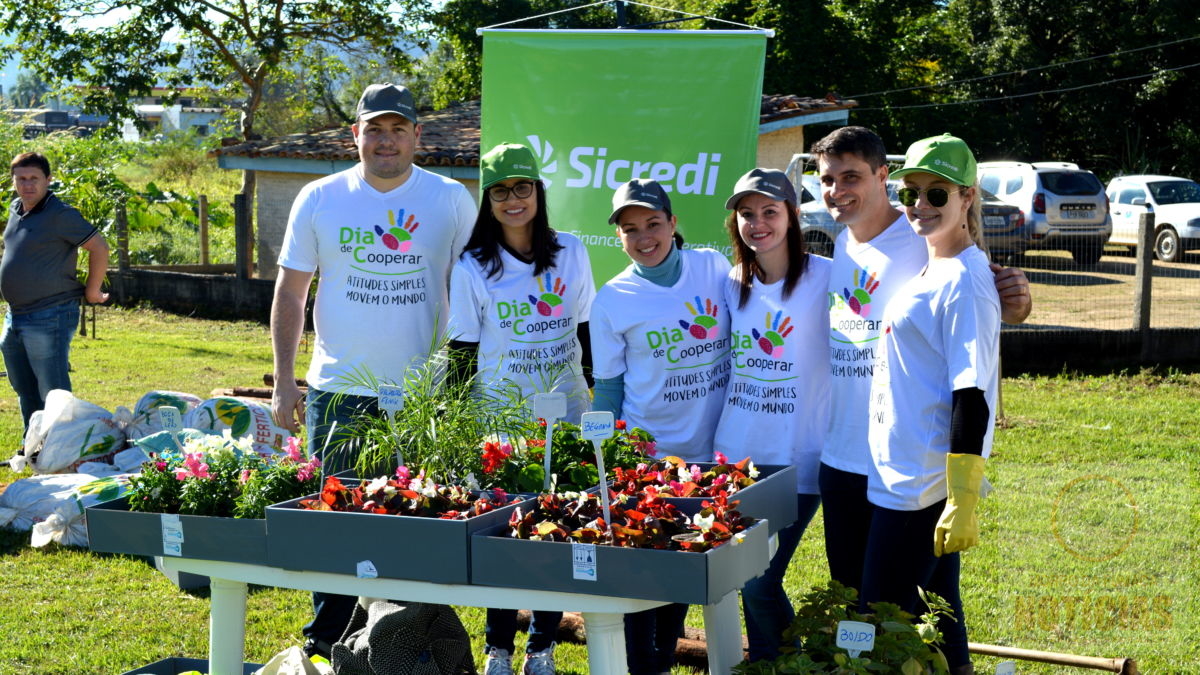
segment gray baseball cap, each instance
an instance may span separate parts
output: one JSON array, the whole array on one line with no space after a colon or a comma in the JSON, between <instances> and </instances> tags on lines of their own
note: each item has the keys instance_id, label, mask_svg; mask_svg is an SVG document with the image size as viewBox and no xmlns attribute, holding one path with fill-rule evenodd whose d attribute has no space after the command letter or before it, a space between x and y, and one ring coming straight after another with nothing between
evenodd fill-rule
<instances>
[{"instance_id":1,"label":"gray baseball cap","mask_svg":"<svg viewBox=\"0 0 1200 675\"><path fill-rule=\"evenodd\" d=\"M356 116L359 121L366 121L385 114L399 114L415 124L419 124L412 94L405 86L388 83L384 84L372 84L365 89L358 103Z\"/></svg>"},{"instance_id":2,"label":"gray baseball cap","mask_svg":"<svg viewBox=\"0 0 1200 675\"><path fill-rule=\"evenodd\" d=\"M612 200L613 210L608 220L609 224L616 224L620 211L629 206L640 206L658 211L671 211L670 201L666 192L658 182L647 179L633 179L619 187L614 194Z\"/></svg>"},{"instance_id":3,"label":"gray baseball cap","mask_svg":"<svg viewBox=\"0 0 1200 675\"><path fill-rule=\"evenodd\" d=\"M794 186L783 171L763 168L754 168L739 179L734 187L734 194L725 202L725 208L729 210L735 209L739 201L748 194L755 193L760 194L777 201L785 201L796 207L799 203Z\"/></svg>"}]
</instances>

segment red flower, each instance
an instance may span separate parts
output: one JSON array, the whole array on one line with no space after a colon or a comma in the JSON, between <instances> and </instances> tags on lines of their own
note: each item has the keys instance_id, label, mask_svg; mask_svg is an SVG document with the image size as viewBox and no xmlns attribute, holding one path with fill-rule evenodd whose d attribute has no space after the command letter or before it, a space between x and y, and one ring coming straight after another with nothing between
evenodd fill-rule
<instances>
[{"instance_id":1,"label":"red flower","mask_svg":"<svg viewBox=\"0 0 1200 675\"><path fill-rule=\"evenodd\" d=\"M626 421L619 419L615 421L615 428L618 430L625 430L627 426Z\"/></svg>"}]
</instances>

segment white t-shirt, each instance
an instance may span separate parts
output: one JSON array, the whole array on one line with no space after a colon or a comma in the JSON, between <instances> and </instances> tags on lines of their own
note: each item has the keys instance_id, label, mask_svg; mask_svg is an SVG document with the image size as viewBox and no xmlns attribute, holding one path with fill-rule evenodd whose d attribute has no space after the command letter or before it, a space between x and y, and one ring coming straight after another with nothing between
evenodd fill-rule
<instances>
[{"instance_id":1,"label":"white t-shirt","mask_svg":"<svg viewBox=\"0 0 1200 675\"><path fill-rule=\"evenodd\" d=\"M598 292L590 320L594 375L598 378L624 377L624 399L622 415L630 427L642 427L655 436L659 454L676 455L688 461L712 461L713 434L720 415L729 378L729 322L723 291L731 265L720 252L710 249L682 249L682 270L679 280L672 287L663 287L636 275L631 265L607 283Z\"/></svg>"},{"instance_id":2,"label":"white t-shirt","mask_svg":"<svg viewBox=\"0 0 1200 675\"><path fill-rule=\"evenodd\" d=\"M487 388L506 382L516 384L525 397L539 392L562 391L568 398L567 421L578 424L581 413L587 411L589 399L582 368L582 350L577 337L578 324L588 321L595 292L589 259L585 248L578 238L568 233L557 233L557 242L565 247L557 252L555 266L536 278L533 274L534 264L522 262L501 246L500 252L501 270L499 276L488 276L483 266L468 252L461 256L452 271L449 334L452 339L479 343L479 382Z\"/></svg>"},{"instance_id":3,"label":"white t-shirt","mask_svg":"<svg viewBox=\"0 0 1200 675\"><path fill-rule=\"evenodd\" d=\"M922 509L946 498L945 457L949 451L953 391L974 387L983 390L990 412L995 412L999 382L1000 305L987 255L973 245L954 258L931 260L925 273L914 278L891 299L885 314L885 336L876 368L870 411L870 442L873 465L868 477L868 499L874 504L890 509L910 511ZM983 457L990 455L995 414L991 414L983 444Z\"/></svg>"},{"instance_id":4,"label":"white t-shirt","mask_svg":"<svg viewBox=\"0 0 1200 675\"><path fill-rule=\"evenodd\" d=\"M362 179L361 164L305 185L293 204L278 264L302 272L321 272L314 307L316 339L307 379L312 388L362 395L373 394L367 387L347 387L349 380L362 380L354 374L366 371L382 382L400 382L407 368L423 361L444 330L448 316L448 285L451 266L469 238L476 214L475 204L464 185L414 166L404 185L382 194Z\"/></svg>"},{"instance_id":5,"label":"white t-shirt","mask_svg":"<svg viewBox=\"0 0 1200 675\"><path fill-rule=\"evenodd\" d=\"M750 455L757 464L795 465L797 469L797 494L818 494L818 467L828 425L830 393L827 291L832 261L810 254L807 267L789 298L783 299L784 280L772 284L754 283L745 307L738 308L740 269L731 271L724 298L731 314L732 374L715 437L714 447L735 461Z\"/></svg>"},{"instance_id":6,"label":"white t-shirt","mask_svg":"<svg viewBox=\"0 0 1200 675\"><path fill-rule=\"evenodd\" d=\"M901 286L920 272L928 261L927 247L903 214L879 234L866 243L852 243L845 229L837 239L828 291L830 320L829 344L830 350L832 404L829 430L820 462L839 470L864 475L868 473L871 461L868 438L868 411L877 344L882 333L884 309Z\"/></svg>"}]
</instances>

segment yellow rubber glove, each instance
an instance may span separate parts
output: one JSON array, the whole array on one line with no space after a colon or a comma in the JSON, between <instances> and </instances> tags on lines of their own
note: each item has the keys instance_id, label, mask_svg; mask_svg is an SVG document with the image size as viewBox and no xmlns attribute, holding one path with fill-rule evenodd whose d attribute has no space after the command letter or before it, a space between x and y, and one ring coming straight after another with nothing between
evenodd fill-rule
<instances>
[{"instance_id":1,"label":"yellow rubber glove","mask_svg":"<svg viewBox=\"0 0 1200 675\"><path fill-rule=\"evenodd\" d=\"M979 542L978 524L975 511L979 500L980 487L983 477L984 458L980 455L949 453L946 460L946 476L948 496L946 505L934 533L934 556L966 550Z\"/></svg>"}]
</instances>

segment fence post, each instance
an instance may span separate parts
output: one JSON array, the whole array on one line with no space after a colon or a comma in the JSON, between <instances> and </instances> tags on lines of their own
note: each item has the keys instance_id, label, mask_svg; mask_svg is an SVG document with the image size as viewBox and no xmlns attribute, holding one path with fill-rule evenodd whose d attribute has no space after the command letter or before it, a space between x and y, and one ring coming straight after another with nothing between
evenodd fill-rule
<instances>
[{"instance_id":1,"label":"fence post","mask_svg":"<svg viewBox=\"0 0 1200 675\"><path fill-rule=\"evenodd\" d=\"M209 240L209 213L207 195L201 194L198 199L199 240L200 250L200 263L206 266L210 264Z\"/></svg>"},{"instance_id":2,"label":"fence post","mask_svg":"<svg viewBox=\"0 0 1200 675\"><path fill-rule=\"evenodd\" d=\"M1152 291L1153 256L1155 227L1155 213L1150 212L1139 215L1138 238L1134 293L1134 329L1139 332L1141 347L1141 361L1144 365L1151 360L1150 327Z\"/></svg>"},{"instance_id":3,"label":"fence post","mask_svg":"<svg viewBox=\"0 0 1200 675\"><path fill-rule=\"evenodd\" d=\"M247 201L245 195L237 193L234 197L235 225L235 265L237 277L241 279L247 279L251 277L250 271L252 262L249 253L249 241L250 237L249 228L249 215L247 211Z\"/></svg>"}]
</instances>

